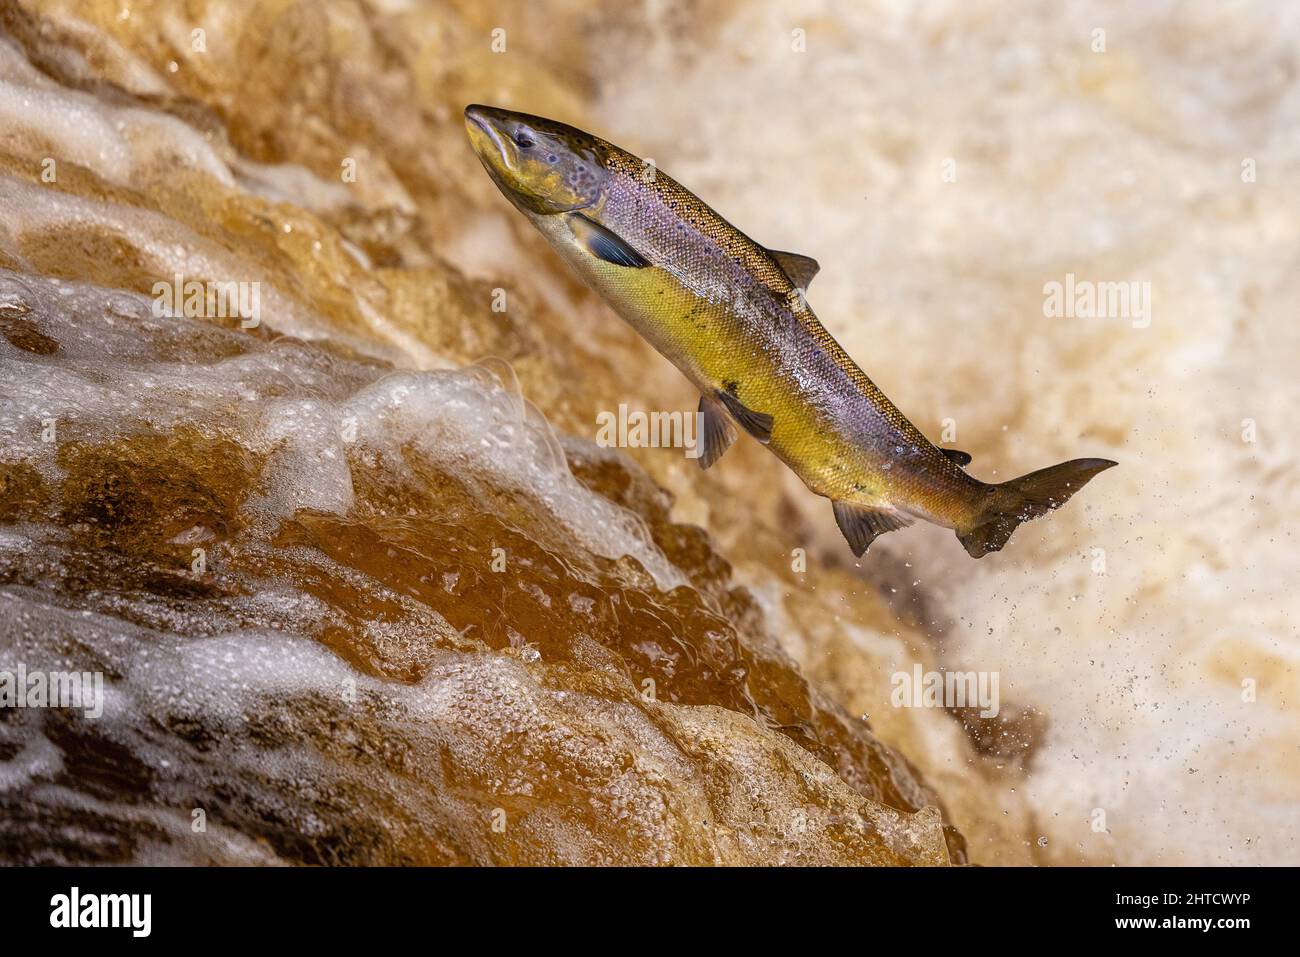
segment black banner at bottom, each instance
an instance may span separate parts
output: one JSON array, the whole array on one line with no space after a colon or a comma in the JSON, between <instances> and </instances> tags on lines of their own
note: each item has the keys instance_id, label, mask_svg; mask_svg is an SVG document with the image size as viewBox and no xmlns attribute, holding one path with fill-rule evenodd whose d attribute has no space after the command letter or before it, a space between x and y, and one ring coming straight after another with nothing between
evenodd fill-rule
<instances>
[{"instance_id":1,"label":"black banner at bottom","mask_svg":"<svg viewBox=\"0 0 1300 957\"><path fill-rule=\"evenodd\" d=\"M1194 936L1231 946L1258 929L1279 930L1285 873L1256 869L1157 868L1145 869L725 870L494 870L374 869L0 868L0 919L7 945L38 938L125 943L320 943L373 942L378 934L439 932L462 935L479 932L495 947L511 937L532 944L608 930L614 940L659 939L659 946L696 946L716 935L720 942L793 931L805 939L817 931L843 939L846 932L874 942L895 936L921 944L955 932L967 943L1026 940L1039 933L1065 934L1070 941L1098 938L1185 941Z\"/></svg>"}]
</instances>

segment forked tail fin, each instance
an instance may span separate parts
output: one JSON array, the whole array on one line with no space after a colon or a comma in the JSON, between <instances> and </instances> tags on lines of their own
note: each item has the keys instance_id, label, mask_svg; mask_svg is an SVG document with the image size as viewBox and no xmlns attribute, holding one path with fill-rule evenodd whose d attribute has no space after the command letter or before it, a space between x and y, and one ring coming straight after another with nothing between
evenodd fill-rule
<instances>
[{"instance_id":1,"label":"forked tail fin","mask_svg":"<svg viewBox=\"0 0 1300 957\"><path fill-rule=\"evenodd\" d=\"M1117 464L1112 460L1090 458L1071 460L989 487L985 505L968 527L956 529L959 539L970 555L976 559L1002 548L1020 523L1040 516L1060 506L1097 474Z\"/></svg>"}]
</instances>

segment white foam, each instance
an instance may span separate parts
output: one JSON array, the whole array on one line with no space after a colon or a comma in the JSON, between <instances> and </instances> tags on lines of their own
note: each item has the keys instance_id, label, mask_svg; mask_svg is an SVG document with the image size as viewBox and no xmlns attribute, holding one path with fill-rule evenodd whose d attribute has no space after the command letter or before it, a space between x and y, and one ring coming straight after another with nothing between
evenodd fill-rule
<instances>
[{"instance_id":1,"label":"white foam","mask_svg":"<svg viewBox=\"0 0 1300 957\"><path fill-rule=\"evenodd\" d=\"M1270 1L1237 8L1123 5L1099 17L1093 3L1030 5L1011 21L999 3L945 0L923 4L757 4L740 7L708 26L708 56L686 56L675 18L649 14L643 54L631 64L609 49L591 69L605 79L593 129L655 161L761 243L814 256L823 266L808 295L821 320L920 429L936 439L950 417L979 478L1005 478L1074 456L1099 454L1121 462L1054 515L1021 527L1005 552L971 563L949 532L918 527L882 538L873 548L906 556L961 624L941 641L947 667L1002 671L1002 696L1048 715L1052 732L1026 782L1055 860L1188 863L1294 863L1300 850L1300 805L1279 801L1278 790L1300 791L1294 534L1300 497L1293 475L1300 437L1293 425L1300 209L1300 6ZM1143 280L1152 283L1152 327L1135 330L1126 320L1046 320L1041 287L1069 272L1097 281ZM789 495L832 548L843 550L824 504L787 476ZM673 74L690 99L665 102L662 77ZM1259 442L1241 442L1242 419L1258 422ZM1106 549L1107 575L1092 574L1093 548ZM1090 827L1096 807L1108 810L1109 834ZM806 29L806 53L792 52L791 29ZM1107 52L1091 52L1094 29L1106 28ZM1256 680L1257 702L1242 703L1242 682ZM1240 178L1247 157L1259 172L1254 184Z\"/></svg>"}]
</instances>

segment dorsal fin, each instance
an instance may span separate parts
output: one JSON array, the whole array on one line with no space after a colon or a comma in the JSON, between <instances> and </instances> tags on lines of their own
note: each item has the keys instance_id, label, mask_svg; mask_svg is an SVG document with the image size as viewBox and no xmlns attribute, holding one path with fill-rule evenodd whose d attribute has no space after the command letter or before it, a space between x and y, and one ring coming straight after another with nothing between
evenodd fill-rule
<instances>
[{"instance_id":1,"label":"dorsal fin","mask_svg":"<svg viewBox=\"0 0 1300 957\"><path fill-rule=\"evenodd\" d=\"M972 460L972 456L967 452L951 448L940 448L939 450L949 459L959 466L963 467L969 464Z\"/></svg>"},{"instance_id":2,"label":"dorsal fin","mask_svg":"<svg viewBox=\"0 0 1300 957\"><path fill-rule=\"evenodd\" d=\"M631 268L642 268L648 266L649 262L629 244L612 231L584 215L580 213L571 213L567 220L577 241L591 254L604 261L620 266Z\"/></svg>"},{"instance_id":3,"label":"dorsal fin","mask_svg":"<svg viewBox=\"0 0 1300 957\"><path fill-rule=\"evenodd\" d=\"M794 285L798 288L806 290L814 277L819 271L820 267L817 261L809 257L794 253L781 251L769 250L770 255L774 258Z\"/></svg>"}]
</instances>

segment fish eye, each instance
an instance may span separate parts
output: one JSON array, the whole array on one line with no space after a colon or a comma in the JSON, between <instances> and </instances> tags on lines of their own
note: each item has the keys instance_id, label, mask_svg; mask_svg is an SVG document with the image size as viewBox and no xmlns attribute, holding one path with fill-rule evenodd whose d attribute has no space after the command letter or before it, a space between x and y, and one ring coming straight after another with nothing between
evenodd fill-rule
<instances>
[{"instance_id":1,"label":"fish eye","mask_svg":"<svg viewBox=\"0 0 1300 957\"><path fill-rule=\"evenodd\" d=\"M519 130L514 134L513 139L516 145L522 148L526 149L534 145L534 141L524 130Z\"/></svg>"}]
</instances>

